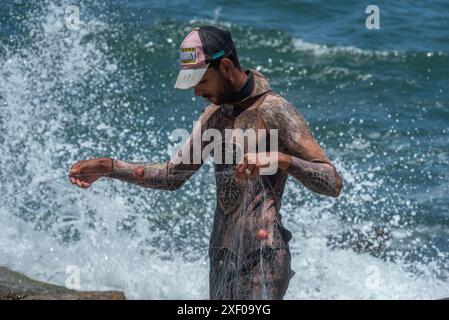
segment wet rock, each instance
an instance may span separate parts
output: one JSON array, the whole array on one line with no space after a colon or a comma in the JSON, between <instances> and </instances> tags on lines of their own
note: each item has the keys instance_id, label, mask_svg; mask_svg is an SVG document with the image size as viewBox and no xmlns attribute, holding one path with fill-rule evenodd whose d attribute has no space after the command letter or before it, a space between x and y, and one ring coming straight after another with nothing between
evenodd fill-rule
<instances>
[{"instance_id":1,"label":"wet rock","mask_svg":"<svg viewBox=\"0 0 449 320\"><path fill-rule=\"evenodd\" d=\"M327 246L333 249L350 249L358 253L368 253L376 257L381 257L391 243L392 235L388 228L381 226L377 226L367 230L355 229L327 237Z\"/></svg>"},{"instance_id":2,"label":"wet rock","mask_svg":"<svg viewBox=\"0 0 449 320\"><path fill-rule=\"evenodd\" d=\"M77 291L68 289L62 286L54 285L31 279L24 275L10 270L4 267L0 267L0 300L82 300L124 300L125 296L123 292L115 291L107 291L103 292L99 291Z\"/></svg>"}]
</instances>

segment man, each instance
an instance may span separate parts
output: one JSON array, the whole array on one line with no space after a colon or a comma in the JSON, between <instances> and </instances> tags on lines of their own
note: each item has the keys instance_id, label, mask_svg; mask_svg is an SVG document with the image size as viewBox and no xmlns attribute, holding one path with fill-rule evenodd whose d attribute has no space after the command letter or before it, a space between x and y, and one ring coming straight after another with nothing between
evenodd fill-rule
<instances>
[{"instance_id":1,"label":"man","mask_svg":"<svg viewBox=\"0 0 449 320\"><path fill-rule=\"evenodd\" d=\"M205 158L195 162L195 139L212 128L226 135L227 129L231 131L253 129L258 136L258 144L277 134L277 141L270 140L271 146L277 144L277 150L271 150L262 157L262 153L248 152L251 146L246 142L237 145L235 138L221 145L225 154L232 154L232 161L223 163L223 154L213 150L217 190L217 204L209 247L210 267L210 299L283 299L290 280L294 273L290 268L291 257L288 243L293 235L282 226L280 211L284 187L289 173L312 191L329 196L338 197L342 187L342 181L334 166L314 139L306 122L299 112L282 97L271 91L268 81L262 74L254 70L242 70L230 33L211 26L204 26L191 31L181 44L181 70L174 88L186 89L193 87L196 96L201 96L211 102L202 113L190 137L170 161L158 164L125 162L108 158L101 158L77 162L70 171L70 182L85 189L101 177L109 177L151 188L174 190L182 186L201 166ZM275 163L275 170L268 174L262 174L263 170ZM200 141L200 151L204 151L211 142ZM238 151L245 155L239 162L236 155Z\"/></svg>"}]
</instances>

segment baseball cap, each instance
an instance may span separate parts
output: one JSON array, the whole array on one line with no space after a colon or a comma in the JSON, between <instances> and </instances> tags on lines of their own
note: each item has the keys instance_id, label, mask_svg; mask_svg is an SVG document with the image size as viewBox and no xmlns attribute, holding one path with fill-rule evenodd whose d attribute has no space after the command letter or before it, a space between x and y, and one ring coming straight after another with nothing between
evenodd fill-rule
<instances>
[{"instance_id":1,"label":"baseball cap","mask_svg":"<svg viewBox=\"0 0 449 320\"><path fill-rule=\"evenodd\" d=\"M190 88L198 84L201 80L206 72L209 65L214 60L229 56L235 49L230 32L211 26L201 26L193 29L185 38L181 44L180 49L180 58L181 68L175 84L175 88L184 89Z\"/></svg>"}]
</instances>

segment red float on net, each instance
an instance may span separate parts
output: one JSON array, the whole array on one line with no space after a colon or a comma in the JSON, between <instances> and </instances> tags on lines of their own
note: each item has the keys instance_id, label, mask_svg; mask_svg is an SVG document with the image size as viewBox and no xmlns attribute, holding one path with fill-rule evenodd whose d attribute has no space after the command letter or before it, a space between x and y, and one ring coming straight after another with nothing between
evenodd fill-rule
<instances>
[{"instance_id":1,"label":"red float on net","mask_svg":"<svg viewBox=\"0 0 449 320\"><path fill-rule=\"evenodd\" d=\"M262 228L257 232L257 236L258 240L264 240L268 238L268 234L267 230L266 230Z\"/></svg>"}]
</instances>

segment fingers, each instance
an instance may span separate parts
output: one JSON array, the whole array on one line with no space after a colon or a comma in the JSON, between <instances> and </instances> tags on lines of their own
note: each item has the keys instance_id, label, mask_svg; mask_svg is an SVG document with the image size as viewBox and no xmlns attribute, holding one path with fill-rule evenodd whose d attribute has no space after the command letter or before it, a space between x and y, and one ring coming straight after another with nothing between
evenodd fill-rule
<instances>
[{"instance_id":1,"label":"fingers","mask_svg":"<svg viewBox=\"0 0 449 320\"><path fill-rule=\"evenodd\" d=\"M81 171L81 169L80 162L75 162L77 163L73 164L71 168L69 173L69 177L75 177L79 175ZM72 184L73 182L71 178Z\"/></svg>"},{"instance_id":2,"label":"fingers","mask_svg":"<svg viewBox=\"0 0 449 320\"><path fill-rule=\"evenodd\" d=\"M238 180L245 180L247 179L246 174L245 172L249 164L244 162L236 166L235 173L235 178Z\"/></svg>"},{"instance_id":3,"label":"fingers","mask_svg":"<svg viewBox=\"0 0 449 320\"><path fill-rule=\"evenodd\" d=\"M248 164L247 168L246 168L244 173L246 177L247 178L249 178L253 177L253 173L254 174L256 170L255 171L256 167L256 164Z\"/></svg>"},{"instance_id":4,"label":"fingers","mask_svg":"<svg viewBox=\"0 0 449 320\"><path fill-rule=\"evenodd\" d=\"M254 167L249 167L250 172L251 170L251 175L248 177L253 178L254 178L258 176L260 172L259 167L255 165L251 165Z\"/></svg>"},{"instance_id":5,"label":"fingers","mask_svg":"<svg viewBox=\"0 0 449 320\"><path fill-rule=\"evenodd\" d=\"M75 165L74 163L70 169L69 174L69 176L70 182L75 185L76 183L76 179L74 177L77 173L76 165L78 163L75 163Z\"/></svg>"},{"instance_id":6,"label":"fingers","mask_svg":"<svg viewBox=\"0 0 449 320\"><path fill-rule=\"evenodd\" d=\"M82 188L86 188L90 187L90 184L86 182L81 181L81 186Z\"/></svg>"},{"instance_id":7,"label":"fingers","mask_svg":"<svg viewBox=\"0 0 449 320\"><path fill-rule=\"evenodd\" d=\"M83 181L79 179L74 178L70 178L70 182L74 185L75 185L81 188L88 188L90 187L90 183L89 183L85 181Z\"/></svg>"},{"instance_id":8,"label":"fingers","mask_svg":"<svg viewBox=\"0 0 449 320\"><path fill-rule=\"evenodd\" d=\"M87 182L77 178L71 177L70 176L70 181L72 184L77 186L81 188L86 188L90 187L91 184Z\"/></svg>"},{"instance_id":9,"label":"fingers","mask_svg":"<svg viewBox=\"0 0 449 320\"><path fill-rule=\"evenodd\" d=\"M81 188L86 188L90 187L90 183L79 178L79 176L81 173L81 161L77 162L71 167L69 174L69 178L71 183Z\"/></svg>"},{"instance_id":10,"label":"fingers","mask_svg":"<svg viewBox=\"0 0 449 320\"><path fill-rule=\"evenodd\" d=\"M235 179L238 180L245 181L249 179L249 178L253 178L258 176L260 171L259 169L259 165L256 163L250 163L248 154L245 154L244 158L243 163L237 165L235 169Z\"/></svg>"}]
</instances>

